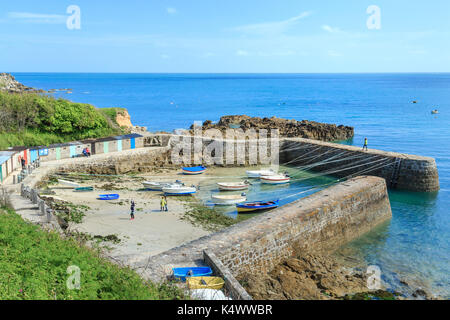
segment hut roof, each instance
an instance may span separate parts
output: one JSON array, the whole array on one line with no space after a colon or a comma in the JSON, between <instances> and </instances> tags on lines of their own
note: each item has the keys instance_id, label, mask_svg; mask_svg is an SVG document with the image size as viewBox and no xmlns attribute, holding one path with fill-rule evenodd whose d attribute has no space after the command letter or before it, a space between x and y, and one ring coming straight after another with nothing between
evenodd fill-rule
<instances>
[{"instance_id":1,"label":"hut roof","mask_svg":"<svg viewBox=\"0 0 450 320\"><path fill-rule=\"evenodd\" d=\"M113 137L114 139L119 140L135 138L143 137L142 135L135 133L131 134L121 135Z\"/></svg>"},{"instance_id":2,"label":"hut roof","mask_svg":"<svg viewBox=\"0 0 450 320\"><path fill-rule=\"evenodd\" d=\"M9 160L16 152L12 151L0 151L0 165Z\"/></svg>"}]
</instances>

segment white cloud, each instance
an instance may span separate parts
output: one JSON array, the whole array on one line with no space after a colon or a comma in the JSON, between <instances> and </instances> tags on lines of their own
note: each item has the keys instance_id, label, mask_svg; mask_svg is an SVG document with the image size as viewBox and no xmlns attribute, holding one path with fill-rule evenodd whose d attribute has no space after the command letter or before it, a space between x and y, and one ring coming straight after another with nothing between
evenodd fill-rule
<instances>
[{"instance_id":1,"label":"white cloud","mask_svg":"<svg viewBox=\"0 0 450 320\"><path fill-rule=\"evenodd\" d=\"M64 15L50 14L31 13L27 12L9 12L8 14L8 18L11 19L17 20L21 22L32 23L42 23L53 24L66 23L67 18L68 17Z\"/></svg>"},{"instance_id":2,"label":"white cloud","mask_svg":"<svg viewBox=\"0 0 450 320\"><path fill-rule=\"evenodd\" d=\"M277 34L284 32L295 25L301 20L313 14L309 11L306 11L294 17L290 18L286 20L270 22L253 24L238 26L230 29L230 30L240 32L247 34L256 34L260 35Z\"/></svg>"},{"instance_id":3,"label":"white cloud","mask_svg":"<svg viewBox=\"0 0 450 320\"><path fill-rule=\"evenodd\" d=\"M323 24L322 29L330 33L338 33L342 31L340 29L336 27L332 27L328 25L324 25Z\"/></svg>"},{"instance_id":4,"label":"white cloud","mask_svg":"<svg viewBox=\"0 0 450 320\"><path fill-rule=\"evenodd\" d=\"M333 50L329 50L328 52L328 56L333 57L341 57L342 55L342 54Z\"/></svg>"},{"instance_id":5,"label":"white cloud","mask_svg":"<svg viewBox=\"0 0 450 320\"><path fill-rule=\"evenodd\" d=\"M239 56L248 56L250 55L249 52L248 52L244 50L237 50L236 55Z\"/></svg>"},{"instance_id":6,"label":"white cloud","mask_svg":"<svg viewBox=\"0 0 450 320\"><path fill-rule=\"evenodd\" d=\"M176 8L170 7L167 8L167 13L170 14L176 14L177 12Z\"/></svg>"},{"instance_id":7,"label":"white cloud","mask_svg":"<svg viewBox=\"0 0 450 320\"><path fill-rule=\"evenodd\" d=\"M203 58L207 58L215 56L215 54L211 52L205 52L202 56Z\"/></svg>"}]
</instances>

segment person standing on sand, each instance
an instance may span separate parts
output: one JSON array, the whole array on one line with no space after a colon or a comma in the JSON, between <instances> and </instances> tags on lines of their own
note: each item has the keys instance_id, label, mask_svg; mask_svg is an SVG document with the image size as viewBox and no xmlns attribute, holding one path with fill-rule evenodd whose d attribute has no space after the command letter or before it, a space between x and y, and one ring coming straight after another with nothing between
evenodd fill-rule
<instances>
[{"instance_id":1,"label":"person standing on sand","mask_svg":"<svg viewBox=\"0 0 450 320\"><path fill-rule=\"evenodd\" d=\"M166 206L166 203L165 198L163 195L160 200L160 211L164 211Z\"/></svg>"},{"instance_id":2,"label":"person standing on sand","mask_svg":"<svg viewBox=\"0 0 450 320\"><path fill-rule=\"evenodd\" d=\"M363 151L366 150L367 152L368 148L368 140L369 139L365 138L363 147Z\"/></svg>"},{"instance_id":3,"label":"person standing on sand","mask_svg":"<svg viewBox=\"0 0 450 320\"><path fill-rule=\"evenodd\" d=\"M130 207L131 211L130 216L131 216L131 220L135 220L134 219L135 203L134 200L131 200L131 209Z\"/></svg>"},{"instance_id":4,"label":"person standing on sand","mask_svg":"<svg viewBox=\"0 0 450 320\"><path fill-rule=\"evenodd\" d=\"M167 198L168 197L164 196L164 206L166 213L168 210L168 203Z\"/></svg>"}]
</instances>

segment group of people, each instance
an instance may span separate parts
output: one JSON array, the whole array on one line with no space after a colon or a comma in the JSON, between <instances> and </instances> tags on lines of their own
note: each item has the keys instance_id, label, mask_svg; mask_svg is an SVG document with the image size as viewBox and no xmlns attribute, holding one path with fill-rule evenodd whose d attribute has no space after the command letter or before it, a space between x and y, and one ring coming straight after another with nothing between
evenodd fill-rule
<instances>
[{"instance_id":1,"label":"group of people","mask_svg":"<svg viewBox=\"0 0 450 320\"><path fill-rule=\"evenodd\" d=\"M88 147L87 147L83 149L82 152L85 157L90 157L91 155L90 151Z\"/></svg>"},{"instance_id":2,"label":"group of people","mask_svg":"<svg viewBox=\"0 0 450 320\"><path fill-rule=\"evenodd\" d=\"M166 196L162 196L160 200L160 211L168 211L168 207L167 205L168 203L167 198ZM131 220L134 220L135 217L134 214L136 206L136 204L134 200L131 200L130 213Z\"/></svg>"}]
</instances>

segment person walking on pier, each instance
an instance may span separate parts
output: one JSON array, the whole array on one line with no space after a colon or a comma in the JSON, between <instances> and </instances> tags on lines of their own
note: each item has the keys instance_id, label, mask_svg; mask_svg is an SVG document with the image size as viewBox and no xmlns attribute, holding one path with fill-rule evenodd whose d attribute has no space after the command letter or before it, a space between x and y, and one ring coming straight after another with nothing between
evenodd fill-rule
<instances>
[{"instance_id":1,"label":"person walking on pier","mask_svg":"<svg viewBox=\"0 0 450 320\"><path fill-rule=\"evenodd\" d=\"M364 150L368 151L368 139L366 138L364 139L363 152Z\"/></svg>"},{"instance_id":2,"label":"person walking on pier","mask_svg":"<svg viewBox=\"0 0 450 320\"><path fill-rule=\"evenodd\" d=\"M134 220L135 216L134 218L135 204L134 200L131 200L131 209L130 207L131 211L130 216L131 216L131 220Z\"/></svg>"}]
</instances>

